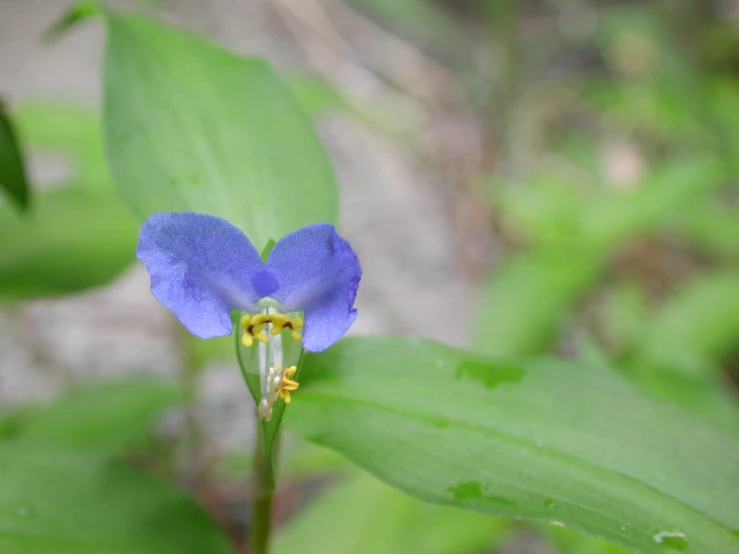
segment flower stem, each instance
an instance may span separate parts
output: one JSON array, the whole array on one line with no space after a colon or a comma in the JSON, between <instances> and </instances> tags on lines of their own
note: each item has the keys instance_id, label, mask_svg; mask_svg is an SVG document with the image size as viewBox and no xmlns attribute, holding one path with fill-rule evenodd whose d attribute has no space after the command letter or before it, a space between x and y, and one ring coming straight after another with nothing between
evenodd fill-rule
<instances>
[{"instance_id":1,"label":"flower stem","mask_svg":"<svg viewBox=\"0 0 739 554\"><path fill-rule=\"evenodd\" d=\"M256 429L256 447L254 451L254 461L251 521L250 532L250 545L249 554L267 554L269 550L269 543L271 527L271 512L273 495L274 491L264 445L264 440L260 429Z\"/></svg>"}]
</instances>

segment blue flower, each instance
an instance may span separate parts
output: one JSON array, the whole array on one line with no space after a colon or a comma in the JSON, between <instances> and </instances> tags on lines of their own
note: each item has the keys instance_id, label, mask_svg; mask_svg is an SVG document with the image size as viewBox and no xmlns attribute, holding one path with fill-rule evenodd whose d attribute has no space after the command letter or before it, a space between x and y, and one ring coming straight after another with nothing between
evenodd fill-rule
<instances>
[{"instance_id":1,"label":"blue flower","mask_svg":"<svg viewBox=\"0 0 739 554\"><path fill-rule=\"evenodd\" d=\"M232 333L231 309L251 313L242 320L244 345L251 346L252 340L267 341L262 329L268 329L275 335L287 327L295 339L302 339L298 331L303 326L302 342L306 350L317 352L328 348L345 334L358 315L353 306L362 272L357 256L348 242L340 236L331 224L323 223L308 225L285 236L276 243L265 264L245 233L223 219L209 215L190 212L171 213L161 212L151 216L142 226L136 255L145 265L151 277L151 290L155 297L176 316L191 333L204 339ZM286 315L303 312L304 318Z\"/></svg>"}]
</instances>

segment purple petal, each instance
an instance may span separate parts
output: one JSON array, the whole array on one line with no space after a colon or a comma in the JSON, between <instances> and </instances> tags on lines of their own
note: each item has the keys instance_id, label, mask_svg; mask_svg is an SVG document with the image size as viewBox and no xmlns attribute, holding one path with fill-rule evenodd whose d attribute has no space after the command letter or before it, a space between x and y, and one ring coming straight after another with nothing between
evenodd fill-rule
<instances>
[{"instance_id":1,"label":"purple petal","mask_svg":"<svg viewBox=\"0 0 739 554\"><path fill-rule=\"evenodd\" d=\"M137 258L144 263L151 276L151 290L155 297L176 316L191 333L204 339L232 333L230 309L255 309L259 297L271 294L278 283L273 278L271 284L267 276L258 277L264 266L257 251L243 232L223 219L213 216L189 212L172 213L160 212L152 215L142 226L137 251Z\"/></svg>"},{"instance_id":2,"label":"purple petal","mask_svg":"<svg viewBox=\"0 0 739 554\"><path fill-rule=\"evenodd\" d=\"M331 224L323 223L306 226L285 236L275 245L267 260L267 267L276 277L280 287L271 296L282 304L282 311L305 311L303 345L307 350L316 352L326 349L342 337L356 318L357 312L353 306L362 272L358 258L348 242L340 236Z\"/></svg>"}]
</instances>

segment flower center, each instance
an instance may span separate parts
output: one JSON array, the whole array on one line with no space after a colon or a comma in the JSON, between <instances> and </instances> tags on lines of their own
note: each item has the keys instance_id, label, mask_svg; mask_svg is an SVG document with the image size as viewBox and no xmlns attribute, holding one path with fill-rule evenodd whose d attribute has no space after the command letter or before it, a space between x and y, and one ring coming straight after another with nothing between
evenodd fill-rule
<instances>
[{"instance_id":1,"label":"flower center","mask_svg":"<svg viewBox=\"0 0 739 554\"><path fill-rule=\"evenodd\" d=\"M303 319L299 317L291 317L278 311L273 307L265 307L261 314L245 314L240 321L242 332L241 343L247 347L251 347L256 342L258 346L258 363L260 379L260 401L258 405L258 416L265 421L270 421L274 403L279 397L288 405L291 401L291 393L298 389L299 383L292 379L298 368L294 365L283 370L283 356L282 331L288 329L292 338L297 342L301 342L302 337L298 329L303 329Z\"/></svg>"},{"instance_id":2,"label":"flower center","mask_svg":"<svg viewBox=\"0 0 739 554\"><path fill-rule=\"evenodd\" d=\"M271 335L276 336L280 334L285 328L291 330L291 337L298 342L302 341L302 336L298 330L303 328L303 319L299 317L290 318L289 316L278 312L273 312L270 308L269 313L249 314L244 315L241 320L241 326L243 331L242 338L242 344L247 347L251 347L255 340L259 341L263 343L267 343L268 337L264 331L268 331ZM265 329L266 325L270 329Z\"/></svg>"}]
</instances>

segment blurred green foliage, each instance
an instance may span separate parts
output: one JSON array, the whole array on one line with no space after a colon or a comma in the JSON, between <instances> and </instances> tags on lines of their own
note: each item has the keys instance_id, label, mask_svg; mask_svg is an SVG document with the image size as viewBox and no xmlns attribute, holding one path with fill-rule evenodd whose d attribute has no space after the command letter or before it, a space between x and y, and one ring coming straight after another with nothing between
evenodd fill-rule
<instances>
[{"instance_id":1,"label":"blurred green foliage","mask_svg":"<svg viewBox=\"0 0 739 554\"><path fill-rule=\"evenodd\" d=\"M18 143L14 126L6 111L6 106L0 98L0 190L22 210L27 210L30 199L30 189L27 181L25 165L21 148Z\"/></svg>"}]
</instances>

